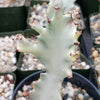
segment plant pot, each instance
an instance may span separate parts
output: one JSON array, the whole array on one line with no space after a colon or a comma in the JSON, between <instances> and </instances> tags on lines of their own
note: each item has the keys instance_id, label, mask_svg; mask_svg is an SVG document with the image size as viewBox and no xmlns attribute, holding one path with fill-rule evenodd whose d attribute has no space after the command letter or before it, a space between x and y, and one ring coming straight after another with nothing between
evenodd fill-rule
<instances>
[{"instance_id":1,"label":"plant pot","mask_svg":"<svg viewBox=\"0 0 100 100\"><path fill-rule=\"evenodd\" d=\"M16 100L14 99L18 90L22 90L22 87L25 85L29 85L31 82L36 80L39 79L40 75L40 73L44 73L46 71L38 71L40 72L36 72L28 76L19 83L14 92L11 100Z\"/></svg>"},{"instance_id":2,"label":"plant pot","mask_svg":"<svg viewBox=\"0 0 100 100\"><path fill-rule=\"evenodd\" d=\"M82 88L86 90L88 92L86 93L90 93L88 94L94 98L94 100L100 100L100 93L94 85L87 79L81 75L77 73L73 72L73 78L71 79L65 78L63 84L63 85L68 81L72 83L73 84L77 85L77 86Z\"/></svg>"},{"instance_id":3,"label":"plant pot","mask_svg":"<svg viewBox=\"0 0 100 100\"><path fill-rule=\"evenodd\" d=\"M23 62L24 55L25 54L21 53L20 54L19 60L17 66L18 66L18 70L19 76L18 75L19 79L19 82L23 80L23 79L31 74L41 70L37 69L29 70L21 70L21 69Z\"/></svg>"},{"instance_id":4,"label":"plant pot","mask_svg":"<svg viewBox=\"0 0 100 100\"><path fill-rule=\"evenodd\" d=\"M99 29L100 25L99 27L100 14L99 12L95 12L89 15L89 20L90 24L89 22L90 28L90 30L93 41L94 45L96 45L100 44L99 40L100 42L100 27Z\"/></svg>"},{"instance_id":5,"label":"plant pot","mask_svg":"<svg viewBox=\"0 0 100 100\"><path fill-rule=\"evenodd\" d=\"M26 23L27 13L25 6L20 6L22 7L14 7L0 8L0 24L1 22L0 27L0 32L8 32L21 30L25 30L27 25Z\"/></svg>"},{"instance_id":6,"label":"plant pot","mask_svg":"<svg viewBox=\"0 0 100 100\"><path fill-rule=\"evenodd\" d=\"M0 87L1 85L0 89L1 93L0 94L0 100L7 99L8 100L9 99L10 100L13 94L14 89L16 86L16 75L13 73L0 73L0 76L3 76L1 77L0 78ZM7 87L6 88L6 86L7 86ZM2 91L2 89L3 89L3 90Z\"/></svg>"},{"instance_id":7,"label":"plant pot","mask_svg":"<svg viewBox=\"0 0 100 100\"><path fill-rule=\"evenodd\" d=\"M14 65L13 66L16 65L17 67L18 59L19 59L19 53L17 53L15 48L14 45L17 45L13 43L13 41L10 40L15 39L16 37L11 37L17 35L17 34L23 34L23 31L16 31L16 32L4 32L0 34L0 37L2 42L1 42L1 46L2 48L0 50L1 51L1 54L2 56L7 57L7 61L9 57L9 61L6 62L12 62L10 63L10 66ZM3 45L5 45L2 47L2 43L4 43ZM4 63L4 64L9 64L9 63ZM2 51L4 54L2 54ZM6 58L4 60L6 61ZM12 72L15 72L16 70ZM14 61L12 61L13 59ZM1 58L4 59L1 57ZM14 60L14 59L16 59ZM2 60L4 62L3 60ZM15 61L16 60L16 62ZM10 38L9 37L10 37ZM12 49L13 48L13 49ZM9 71L8 72L9 72Z\"/></svg>"},{"instance_id":8,"label":"plant pot","mask_svg":"<svg viewBox=\"0 0 100 100\"><path fill-rule=\"evenodd\" d=\"M94 68L96 75L96 79L99 91L100 91L100 70L99 72L100 68L99 65L100 67L100 62L99 64L100 60L100 45L96 45L92 48L94 48L94 51L92 55L93 55L94 61L94 66L95 70ZM94 56L94 55L96 51L98 52L98 56Z\"/></svg>"},{"instance_id":9,"label":"plant pot","mask_svg":"<svg viewBox=\"0 0 100 100\"><path fill-rule=\"evenodd\" d=\"M73 78L71 79L65 78L62 85L64 86L66 83L67 82L69 81L73 84L78 85L76 86L81 87L85 89L86 89L86 90L89 94L91 96L95 99L93 100L100 100L100 94L96 87L88 80L86 78L79 74L75 72L73 72ZM35 73L34 73L30 75L20 82L20 83L16 88L13 94L13 96L11 100L15 100L14 99L18 90L21 90L24 85L28 85L29 84L33 81L37 80L39 77L41 72L42 73L45 71L40 71Z\"/></svg>"},{"instance_id":10,"label":"plant pot","mask_svg":"<svg viewBox=\"0 0 100 100\"><path fill-rule=\"evenodd\" d=\"M39 14L39 12L43 13L41 12L43 12L42 9L48 9L46 8L45 7L40 9L42 10L38 12L35 11L37 10L31 9L34 5L43 5L43 3L48 4L50 2L46 0L41 1L43 0L31 0L30 6L28 10L28 15L27 20L28 28L30 28L29 24L30 22L30 17L32 20L36 18L38 17L36 16L35 18L33 17L32 17L31 13L33 12L37 13L34 15L37 15ZM39 16L42 16L40 17L44 16L44 14ZM37 20L42 21L42 20L37 19ZM40 21L38 24L40 25ZM43 17L42 19L44 20ZM43 27L45 27L44 25ZM46 20L46 17L45 18Z\"/></svg>"},{"instance_id":11,"label":"plant pot","mask_svg":"<svg viewBox=\"0 0 100 100\"><path fill-rule=\"evenodd\" d=\"M6 71L8 72L11 72L14 73L16 75L16 86L19 83L18 77L19 78L19 73L18 73L18 69L16 68L15 70L12 70L10 71L10 68L12 68L12 65L17 67L18 59L19 59L19 52L16 52L16 49L15 50L14 49L12 50L12 48L14 48L14 46L12 46L12 48L11 49L12 51L8 50L8 53L11 53L11 54L13 53L15 55L12 57L11 58L15 58L16 59L16 63L14 64L12 63L12 60L9 58L9 60L7 60L7 63L4 63L4 65L8 65L9 63L8 63L10 61L10 63L11 65L9 65L9 68L8 67L9 71L7 71L7 68L6 71L2 72L1 73L5 74L6 73ZM14 36L18 34L23 34L24 32L23 31L15 31L15 32L2 32L0 35L1 38L5 38L6 36L11 37L13 35ZM4 47L3 45L4 48L5 48L5 50L2 50L2 53L3 51L5 52L6 49L8 49L8 47L7 46L11 44L7 42L7 43L5 43L6 46ZM3 55L8 58L9 56L7 56L7 51L6 51L6 55ZM3 62L6 61L5 59ZM12 43L11 45L13 45ZM7 48L5 48L5 47L7 47ZM4 40L5 41L6 39ZM8 41L8 39L7 40ZM3 69L4 70L4 68ZM2 46L1 46L2 47ZM15 52L14 51L15 51ZM0 52L1 53L1 52ZM3 57L4 58L4 57ZM1 58L0 59L1 59ZM5 67L6 68L6 67Z\"/></svg>"},{"instance_id":12,"label":"plant pot","mask_svg":"<svg viewBox=\"0 0 100 100\"><path fill-rule=\"evenodd\" d=\"M85 17L86 15L88 17L91 13L98 12L99 12L99 4L98 0L91 0L93 1L89 0L82 0L82 2L85 8L83 8L86 13ZM77 0L79 1L81 0ZM82 5L82 7L83 7L83 6Z\"/></svg>"},{"instance_id":13,"label":"plant pot","mask_svg":"<svg viewBox=\"0 0 100 100\"><path fill-rule=\"evenodd\" d=\"M82 61L89 65L90 67L89 69L72 69L72 71L76 72L82 75L87 78L89 78L90 69L91 69L91 64L89 60L81 53L80 56L81 61Z\"/></svg>"}]
</instances>

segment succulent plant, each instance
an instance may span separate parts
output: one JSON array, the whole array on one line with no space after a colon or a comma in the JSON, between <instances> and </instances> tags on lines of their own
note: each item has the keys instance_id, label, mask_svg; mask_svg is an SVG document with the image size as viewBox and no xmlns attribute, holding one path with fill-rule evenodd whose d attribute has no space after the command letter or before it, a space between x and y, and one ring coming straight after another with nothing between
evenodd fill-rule
<instances>
[{"instance_id":1,"label":"succulent plant","mask_svg":"<svg viewBox=\"0 0 100 100\"><path fill-rule=\"evenodd\" d=\"M78 52L76 53L75 51L79 43L77 39L81 35L80 32L76 32L77 28L77 26L73 24L70 14L68 14L69 10L73 8L75 0L50 0L49 6L47 12L47 23L46 28L44 28L38 25L34 24L32 24L32 28L37 31L40 35L37 38L38 42L37 44L33 44L31 43L21 35L19 35L20 40L17 46L17 49L21 52L31 53L32 54L38 58L45 66L46 73L42 73L40 76L40 79L35 83L34 84L34 89L32 95L31 94L32 100L60 100L62 99L61 94L62 82L65 77L71 78L72 76L72 72L70 67L73 61L78 57L80 53ZM72 46L72 50L71 48Z\"/></svg>"}]
</instances>

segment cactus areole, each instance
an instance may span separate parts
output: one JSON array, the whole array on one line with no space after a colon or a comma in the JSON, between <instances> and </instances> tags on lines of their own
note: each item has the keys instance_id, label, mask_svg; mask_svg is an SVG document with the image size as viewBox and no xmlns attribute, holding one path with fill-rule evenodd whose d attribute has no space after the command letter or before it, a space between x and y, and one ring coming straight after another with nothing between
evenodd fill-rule
<instances>
[{"instance_id":1,"label":"cactus areole","mask_svg":"<svg viewBox=\"0 0 100 100\"><path fill-rule=\"evenodd\" d=\"M34 87L33 92L31 95L32 100L62 100L61 94L62 82L65 77L67 77L71 78L72 76L72 72L70 67L72 62L71 58L72 59L76 58L75 57L73 49L70 49L71 46L78 42L77 40L80 35L80 33L77 33L76 35L76 30L77 26L72 23L70 14L68 14L69 10L71 10L74 6L74 4L75 0L50 0L49 6L47 12L47 23L46 28L44 28L40 26L33 23L32 24L32 28L37 31L40 35L37 38L38 43L37 44L33 44L31 43L21 35L19 35L20 40L17 46L17 49L21 52L31 53L32 54L38 58L45 66L46 73L40 75L40 80L39 78L38 82L34 83ZM70 57L70 53L71 51L71 55Z\"/></svg>"}]
</instances>

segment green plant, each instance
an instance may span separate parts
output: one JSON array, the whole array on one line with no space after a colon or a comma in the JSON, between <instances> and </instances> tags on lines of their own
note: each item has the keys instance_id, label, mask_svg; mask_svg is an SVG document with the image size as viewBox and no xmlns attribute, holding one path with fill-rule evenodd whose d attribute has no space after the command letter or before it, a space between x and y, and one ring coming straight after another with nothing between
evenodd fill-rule
<instances>
[{"instance_id":1,"label":"green plant","mask_svg":"<svg viewBox=\"0 0 100 100\"><path fill-rule=\"evenodd\" d=\"M78 52L77 47L78 43L79 44L78 40L77 40L80 35L80 32L76 32L77 26L72 23L72 20L70 14L68 14L69 10L73 8L74 6L74 1L76 0L57 0L59 1L54 0L50 0L50 1L47 13L47 22L46 28L44 28L35 24L32 24L32 28L34 29L40 34L37 39L38 39L38 43L36 44L32 44L21 35L19 35L20 40L18 44L17 49L21 52L31 53L35 56L47 67L45 68L46 72L47 73L41 74L40 79L38 82L34 83L34 88L33 92L31 96L33 100L61 100L61 84L63 80L66 76L70 78L72 77L72 72L70 67L72 63L72 61L75 61L78 56L79 58L79 54L81 53ZM76 44L73 46L71 45ZM73 47L72 48L72 49L69 48ZM77 52L75 52L76 50L77 50ZM69 59L71 58L72 60Z\"/></svg>"}]
</instances>

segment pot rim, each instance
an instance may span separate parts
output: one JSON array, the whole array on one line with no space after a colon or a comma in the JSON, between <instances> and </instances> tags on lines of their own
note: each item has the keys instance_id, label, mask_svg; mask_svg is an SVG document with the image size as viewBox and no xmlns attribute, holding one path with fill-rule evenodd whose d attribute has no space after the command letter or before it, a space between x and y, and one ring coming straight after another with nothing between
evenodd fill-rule
<instances>
[{"instance_id":1,"label":"pot rim","mask_svg":"<svg viewBox=\"0 0 100 100\"><path fill-rule=\"evenodd\" d=\"M47 71L37 71L39 72L32 73L32 74L28 76L19 83L15 89L13 95L12 94L12 99L10 100L14 100L15 97L18 90L20 86L22 86L25 81L29 78L35 76L33 75L37 75L41 73L45 73ZM99 98L100 97L100 93L93 83L91 82L83 76L82 75L75 72L73 72L73 75L80 76L78 77L83 79L84 82L84 80L88 82L89 86L90 84L92 88L93 87L95 91L95 93L96 91L98 96L99 94ZM67 78L67 77L64 79L66 79L71 80ZM98 100L100 100L100 98L97 99ZM72 82L72 84L73 84L73 83Z\"/></svg>"}]
</instances>

